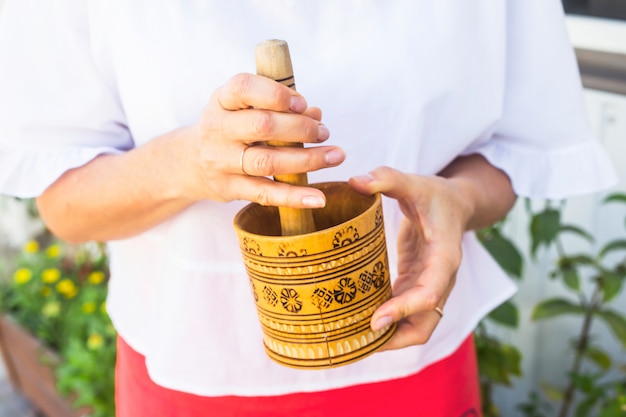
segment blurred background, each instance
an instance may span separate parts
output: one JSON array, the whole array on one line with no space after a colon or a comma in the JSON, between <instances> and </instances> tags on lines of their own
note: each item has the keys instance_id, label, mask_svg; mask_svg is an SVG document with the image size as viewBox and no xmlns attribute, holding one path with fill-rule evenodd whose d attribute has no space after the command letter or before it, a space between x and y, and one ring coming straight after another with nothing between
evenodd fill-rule
<instances>
[{"instance_id":1,"label":"blurred background","mask_svg":"<svg viewBox=\"0 0 626 417\"><path fill-rule=\"evenodd\" d=\"M607 241L626 239L625 218L626 204L602 204L607 195L626 191L626 0L563 0L567 16L567 28L577 56L584 87L589 119L597 138L608 150L620 177L620 183L613 189L606 192L552 203L561 210L562 221L585 230L593 237L593 244L574 233L564 238L562 243L570 253L594 252ZM508 237L521 252L523 263L519 293L512 299L519 312L519 321L516 329L491 323L486 325L489 331L505 343L515 346L521 353L520 376L512 376L510 386L495 385L492 398L502 416L531 415L529 410L524 415L520 410L520 404L528 401L529 393L542 390L548 400L558 400L558 394L550 398L550 387L565 385L572 362L570 341L580 333L581 317L565 316L549 320L535 321L531 319L535 307L540 300L552 297L572 297L571 293L559 281L548 278L555 267L555 249L539 249L533 258L529 250L533 237L529 230L532 219L529 210L541 210L545 203L520 201L501 228L502 233ZM29 215L26 203L0 196L0 277L12 268L12 261L23 246L42 230L41 222ZM609 376L624 382L626 378L619 365L626 366L626 351L609 327L597 323L592 329L594 343L602 347L615 365ZM0 362L0 417L23 417L37 415L28 402L12 389ZM626 294L621 290L612 302L612 307L626 315ZM609 415L626 415L626 404L621 413ZM544 415L557 415L554 410Z\"/></svg>"}]
</instances>

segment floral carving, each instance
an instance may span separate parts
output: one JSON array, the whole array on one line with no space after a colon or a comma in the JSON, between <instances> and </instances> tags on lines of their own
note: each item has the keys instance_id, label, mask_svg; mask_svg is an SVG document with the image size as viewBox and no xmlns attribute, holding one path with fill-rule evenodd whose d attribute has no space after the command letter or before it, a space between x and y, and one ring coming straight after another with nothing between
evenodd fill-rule
<instances>
[{"instance_id":1,"label":"floral carving","mask_svg":"<svg viewBox=\"0 0 626 417\"><path fill-rule=\"evenodd\" d=\"M248 253L255 255L263 256L262 255L262 254L260 246L255 240L244 237L242 241L243 245L243 250Z\"/></svg>"},{"instance_id":2,"label":"floral carving","mask_svg":"<svg viewBox=\"0 0 626 417\"><path fill-rule=\"evenodd\" d=\"M333 242L333 247L335 248L343 246L350 244L359 239L358 230L352 226L350 226L337 232L334 237Z\"/></svg>"},{"instance_id":3,"label":"floral carving","mask_svg":"<svg viewBox=\"0 0 626 417\"><path fill-rule=\"evenodd\" d=\"M385 281L385 264L381 261L380 261L375 264L372 274L374 276L374 280L373 283L376 289L380 288L384 285Z\"/></svg>"},{"instance_id":4,"label":"floral carving","mask_svg":"<svg viewBox=\"0 0 626 417\"><path fill-rule=\"evenodd\" d=\"M355 298L356 292L356 285L354 281L349 277L344 277L338 282L334 289L334 299L341 304L346 304L350 302Z\"/></svg>"},{"instance_id":5,"label":"floral carving","mask_svg":"<svg viewBox=\"0 0 626 417\"><path fill-rule=\"evenodd\" d=\"M304 256L307 254L307 250L304 248L297 250L291 248L290 249L288 245L283 243L279 247L278 252L278 256L281 257L293 257Z\"/></svg>"},{"instance_id":6,"label":"floral carving","mask_svg":"<svg viewBox=\"0 0 626 417\"><path fill-rule=\"evenodd\" d=\"M280 299L283 306L288 312L293 313L298 313L302 308L302 302L299 298L299 294L295 290L291 288L284 288L281 292Z\"/></svg>"}]
</instances>

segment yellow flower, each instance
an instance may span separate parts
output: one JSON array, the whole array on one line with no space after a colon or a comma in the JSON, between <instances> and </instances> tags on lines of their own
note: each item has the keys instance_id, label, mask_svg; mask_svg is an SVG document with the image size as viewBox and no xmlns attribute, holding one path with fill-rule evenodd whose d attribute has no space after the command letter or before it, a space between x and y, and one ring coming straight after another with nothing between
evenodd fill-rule
<instances>
[{"instance_id":1,"label":"yellow flower","mask_svg":"<svg viewBox=\"0 0 626 417\"><path fill-rule=\"evenodd\" d=\"M72 280L66 278L60 281L56 286L57 291L64 296L69 299L75 297L78 292L78 289Z\"/></svg>"},{"instance_id":2,"label":"yellow flower","mask_svg":"<svg viewBox=\"0 0 626 417\"><path fill-rule=\"evenodd\" d=\"M43 297L47 297L50 296L52 291L50 287L45 286L40 289L40 293Z\"/></svg>"},{"instance_id":3,"label":"yellow flower","mask_svg":"<svg viewBox=\"0 0 626 417\"><path fill-rule=\"evenodd\" d=\"M45 304L42 309L42 314L46 317L58 317L61 311L61 305L60 303L56 301L52 301Z\"/></svg>"},{"instance_id":4,"label":"yellow flower","mask_svg":"<svg viewBox=\"0 0 626 417\"><path fill-rule=\"evenodd\" d=\"M88 276L88 281L93 285L97 285L103 282L105 278L105 274L103 272L99 271L92 271Z\"/></svg>"},{"instance_id":5,"label":"yellow flower","mask_svg":"<svg viewBox=\"0 0 626 417\"><path fill-rule=\"evenodd\" d=\"M53 244L46 249L46 253L47 257L52 259L57 258L61 255L61 247L57 244Z\"/></svg>"},{"instance_id":6,"label":"yellow flower","mask_svg":"<svg viewBox=\"0 0 626 417\"><path fill-rule=\"evenodd\" d=\"M93 333L88 337L87 344L88 349L93 350L97 350L102 347L104 343L104 339L103 338L100 334L96 333Z\"/></svg>"},{"instance_id":7,"label":"yellow flower","mask_svg":"<svg viewBox=\"0 0 626 417\"><path fill-rule=\"evenodd\" d=\"M106 301L104 303L103 301L100 307L100 309L103 314L107 314Z\"/></svg>"},{"instance_id":8,"label":"yellow flower","mask_svg":"<svg viewBox=\"0 0 626 417\"><path fill-rule=\"evenodd\" d=\"M50 284L57 282L60 278L61 274L59 270L55 268L49 268L44 270L41 274L41 278L45 283Z\"/></svg>"},{"instance_id":9,"label":"yellow flower","mask_svg":"<svg viewBox=\"0 0 626 417\"><path fill-rule=\"evenodd\" d=\"M14 276L14 282L20 285L27 283L32 277L32 271L26 268L20 268L15 271Z\"/></svg>"},{"instance_id":10,"label":"yellow flower","mask_svg":"<svg viewBox=\"0 0 626 417\"><path fill-rule=\"evenodd\" d=\"M91 314L96 310L96 306L95 303L89 301L82 304L81 310L86 314Z\"/></svg>"},{"instance_id":11,"label":"yellow flower","mask_svg":"<svg viewBox=\"0 0 626 417\"><path fill-rule=\"evenodd\" d=\"M31 240L30 240L23 246L23 250L25 253L32 254L36 253L39 249L39 245L37 241Z\"/></svg>"}]
</instances>

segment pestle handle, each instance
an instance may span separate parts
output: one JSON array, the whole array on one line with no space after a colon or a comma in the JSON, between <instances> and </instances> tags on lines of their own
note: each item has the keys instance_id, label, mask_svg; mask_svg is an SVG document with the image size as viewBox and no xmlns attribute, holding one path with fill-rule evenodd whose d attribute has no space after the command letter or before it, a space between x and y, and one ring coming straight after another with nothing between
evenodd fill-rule
<instances>
[{"instance_id":1,"label":"pestle handle","mask_svg":"<svg viewBox=\"0 0 626 417\"><path fill-rule=\"evenodd\" d=\"M270 78L295 90L295 82L291 60L287 42L273 39L264 41L258 44L255 50L257 74ZM283 207L279 207L280 222L283 236L289 236L310 233L315 231L315 226L311 209L298 209ZM307 173L287 174L273 176L276 181L299 186L308 186ZM267 141L270 146L304 147L302 143L275 141Z\"/></svg>"}]
</instances>

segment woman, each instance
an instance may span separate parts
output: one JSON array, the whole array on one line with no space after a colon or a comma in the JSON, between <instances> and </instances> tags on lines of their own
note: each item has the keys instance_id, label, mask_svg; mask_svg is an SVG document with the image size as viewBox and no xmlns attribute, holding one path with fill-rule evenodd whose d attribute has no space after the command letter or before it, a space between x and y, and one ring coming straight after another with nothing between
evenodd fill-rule
<instances>
[{"instance_id":1,"label":"woman","mask_svg":"<svg viewBox=\"0 0 626 417\"><path fill-rule=\"evenodd\" d=\"M36 198L43 219L55 234L72 242L109 241L112 270L107 308L120 336L117 371L117 416L334 416L444 416L479 415L480 405L471 331L482 316L514 293L513 285L468 232L502 219L519 195L540 198L560 198L605 187L616 181L605 153L593 139L586 118L574 57L566 35L560 3L556 0L374 2L370 1L188 1L184 2L7 0L1 24L0 113L0 193ZM398 321L399 330L382 351L349 366L319 371L292 370L274 363L265 355L250 290L232 228L232 218L247 201L279 206L316 208L325 205L325 196L314 189L270 182L269 175L309 171L309 181L346 180L361 193L385 193L385 215L394 297L375 312L370 326L376 330ZM271 37L289 41L299 93L252 73L254 44ZM279 150L261 144L268 139L319 144L330 139L331 144Z\"/></svg>"}]
</instances>

